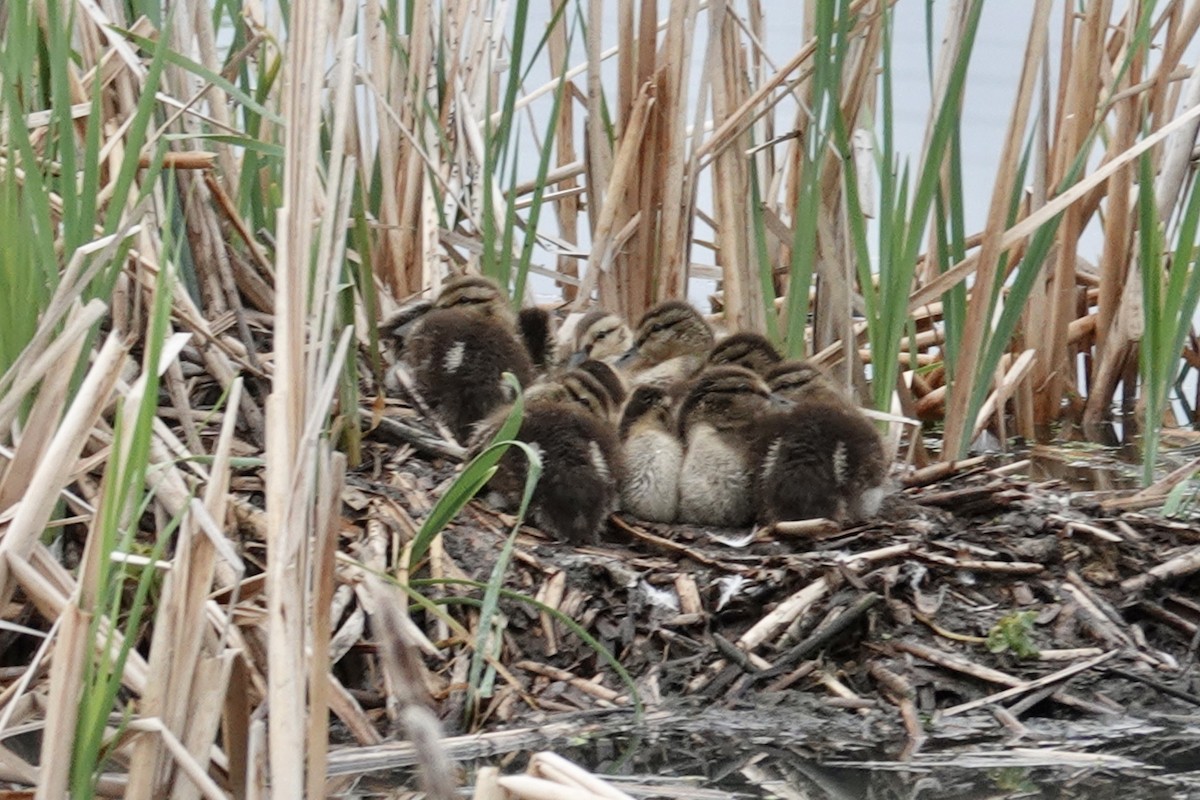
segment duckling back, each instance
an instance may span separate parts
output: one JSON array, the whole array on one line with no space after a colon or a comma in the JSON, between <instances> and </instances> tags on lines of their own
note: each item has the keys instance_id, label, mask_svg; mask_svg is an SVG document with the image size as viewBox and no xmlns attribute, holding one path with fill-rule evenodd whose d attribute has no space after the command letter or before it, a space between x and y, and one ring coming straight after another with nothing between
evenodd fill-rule
<instances>
[{"instance_id":1,"label":"duckling back","mask_svg":"<svg viewBox=\"0 0 1200 800\"><path fill-rule=\"evenodd\" d=\"M888 470L879 433L869 419L849 402L802 401L791 410L773 415L762 425L756 445L755 460L757 465L756 494L760 520L766 523L819 517L860 520L877 514Z\"/></svg>"},{"instance_id":2,"label":"duckling back","mask_svg":"<svg viewBox=\"0 0 1200 800\"><path fill-rule=\"evenodd\" d=\"M528 404L517 438L537 451L542 459L543 472L531 499L530 520L541 529L574 544L597 543L617 502L617 483L623 471L619 445L611 426L574 403L543 399ZM501 461L491 486L511 503L519 499L527 471L525 454L517 448L510 448Z\"/></svg>"},{"instance_id":3,"label":"duckling back","mask_svg":"<svg viewBox=\"0 0 1200 800\"><path fill-rule=\"evenodd\" d=\"M460 441L466 441L473 425L512 400L501 376L505 371L512 372L524 387L532 381L534 370L526 349L506 324L498 319L457 308L435 308L423 316L404 339L403 359L412 369L415 386L435 414L440 417Z\"/></svg>"},{"instance_id":4,"label":"duckling back","mask_svg":"<svg viewBox=\"0 0 1200 800\"><path fill-rule=\"evenodd\" d=\"M674 429L670 396L662 387L640 386L633 391L622 414L619 431L624 451L625 471L620 487L622 509L640 519L659 522L673 522L677 516L679 495L679 481L683 458L683 445Z\"/></svg>"},{"instance_id":5,"label":"duckling back","mask_svg":"<svg viewBox=\"0 0 1200 800\"><path fill-rule=\"evenodd\" d=\"M748 524L754 517L752 491L754 483L753 454L753 431L770 409L770 393L760 377L741 367L717 367L702 373L690 389L681 406L679 414L679 433L686 449L680 472L678 518L684 522L725 527L736 527Z\"/></svg>"}]
</instances>

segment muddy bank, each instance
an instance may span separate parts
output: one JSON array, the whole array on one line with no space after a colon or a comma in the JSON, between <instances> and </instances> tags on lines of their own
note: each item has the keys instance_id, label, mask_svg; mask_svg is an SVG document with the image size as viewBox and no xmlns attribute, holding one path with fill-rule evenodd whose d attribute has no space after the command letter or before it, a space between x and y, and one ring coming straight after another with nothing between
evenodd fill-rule
<instances>
[{"instance_id":1,"label":"muddy bank","mask_svg":"<svg viewBox=\"0 0 1200 800\"><path fill-rule=\"evenodd\" d=\"M948 762L985 748L991 761L962 770L1018 769L1159 774L1200 759L1168 754L1181 741L1166 720L1194 737L1200 694L1194 663L1200 628L1200 530L1195 522L1165 518L1133 490L1075 493L1059 481L1031 478L1027 465L979 460L963 468L913 475L887 499L880 520L845 530L830 524L786 526L767 531L715 531L688 526L650 525L617 515L602 546L574 548L525 527L519 535L505 585L514 594L502 601L503 671L472 723L464 722L461 675L469 647L450 637L439 620L414 608L413 619L443 648L444 658L427 659L436 707L450 733L536 729L583 712L614 712L607 724L570 734L610 741L635 734L676 741L708 737L732 754L744 745L798 747L813 761L878 772L877 761L904 761L916 770L954 767ZM454 462L409 448L380 447L375 461L352 481L357 530L387 531L392 560L454 475ZM446 530L418 575L487 580L513 519L476 500ZM352 658L344 677L369 704L382 699ZM574 621L619 661L636 690L557 614ZM480 597L481 589L436 583L422 588L431 597ZM479 623L470 606L446 606L469 630ZM635 722L635 701L658 727Z\"/></svg>"}]
</instances>

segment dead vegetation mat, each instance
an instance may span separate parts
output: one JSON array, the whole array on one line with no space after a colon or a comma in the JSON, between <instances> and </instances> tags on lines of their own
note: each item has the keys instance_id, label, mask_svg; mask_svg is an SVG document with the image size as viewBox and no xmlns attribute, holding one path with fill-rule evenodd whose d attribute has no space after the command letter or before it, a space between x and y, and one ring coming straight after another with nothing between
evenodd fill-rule
<instances>
[{"instance_id":1,"label":"dead vegetation mat","mask_svg":"<svg viewBox=\"0 0 1200 800\"><path fill-rule=\"evenodd\" d=\"M1111 721L1197 715L1200 693L1194 662L1200 631L1200 526L1122 507L1123 494L1079 495L1054 482L1038 482L1020 475L1020 464L973 463L909 476L887 501L879 520L847 529L819 522L751 532L651 524L618 515L611 519L606 542L590 547L570 547L526 526L518 536L501 606L503 642L496 688L470 723L464 723L463 689L470 644L409 602L410 615L437 649L426 653L427 684L449 733L522 731L535 738L615 731L640 701L645 722L684 731L698 723L715 735L777 735L827 753L883 745L891 756L911 757L944 741L1021 740L1051 724L1117 732ZM368 442L366 464L349 478L343 550L353 559L391 574L422 520L455 475L456 460L413 427L397 439L394 429ZM442 533L422 567L411 576L487 581L514 520L477 499ZM353 639L334 669L373 715L384 715L384 696L369 667L370 635L349 605L333 623ZM592 647L545 608L575 621L617 658L636 685L636 694ZM420 589L429 597L483 596L479 588L443 582ZM474 606L446 606L473 635L479 622ZM1122 738L1128 747L1145 738L1144 726ZM400 766L405 757L395 750L389 763Z\"/></svg>"}]
</instances>

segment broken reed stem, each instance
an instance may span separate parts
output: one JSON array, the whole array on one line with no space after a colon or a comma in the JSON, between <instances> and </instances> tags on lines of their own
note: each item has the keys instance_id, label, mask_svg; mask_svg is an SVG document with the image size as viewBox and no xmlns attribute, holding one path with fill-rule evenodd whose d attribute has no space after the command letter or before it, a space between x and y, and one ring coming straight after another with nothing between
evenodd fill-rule
<instances>
[{"instance_id":1,"label":"broken reed stem","mask_svg":"<svg viewBox=\"0 0 1200 800\"><path fill-rule=\"evenodd\" d=\"M610 275L612 271L612 238L619 204L614 199L621 197L637 162L637 156L655 98L653 85L648 83L642 86L637 96L626 128L619 141L615 162L606 195L615 201L605 203L601 210L594 235L593 245L588 261L588 268L575 303L572 307L576 310L586 307L593 291L601 281L601 277ZM615 288L605 288L601 286L601 294L615 292Z\"/></svg>"},{"instance_id":2,"label":"broken reed stem","mask_svg":"<svg viewBox=\"0 0 1200 800\"><path fill-rule=\"evenodd\" d=\"M268 695L271 711L268 739L272 795L301 797L305 788L305 763L295 754L305 752L305 648L310 641L304 629L307 590L313 564L307 548L312 502L311 487L306 484L302 447L306 405L306 324L309 318L308 267L314 228L314 208L318 187L312 167L318 160L322 95L319 91L328 31L326 23L328 4L315 0L299 0L292 5L287 46L289 69L284 97L285 139L283 206L279 210L275 271L277 308L274 323L274 351L276 370L267 404L267 522Z\"/></svg>"}]
</instances>

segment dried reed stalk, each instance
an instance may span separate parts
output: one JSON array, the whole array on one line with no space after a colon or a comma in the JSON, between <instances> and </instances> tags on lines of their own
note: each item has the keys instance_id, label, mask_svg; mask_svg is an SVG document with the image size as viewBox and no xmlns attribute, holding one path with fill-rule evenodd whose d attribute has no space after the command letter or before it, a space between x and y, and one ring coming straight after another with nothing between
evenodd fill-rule
<instances>
[{"instance_id":1,"label":"dried reed stalk","mask_svg":"<svg viewBox=\"0 0 1200 800\"><path fill-rule=\"evenodd\" d=\"M975 269L975 287L989 287L993 285L1004 247L1000 237L1012 190L1023 137L1027 124L1040 62L1045 50L1051 4L1048 0L1039 0L1032 17L1016 102L1009 123L988 215ZM968 407L976 378L973 368L983 348L988 327L992 324L989 296L985 291L974 291L971 296L959 348L959 362L969 366L960 373L947 415L943 452L956 454L962 451Z\"/></svg>"}]
</instances>

